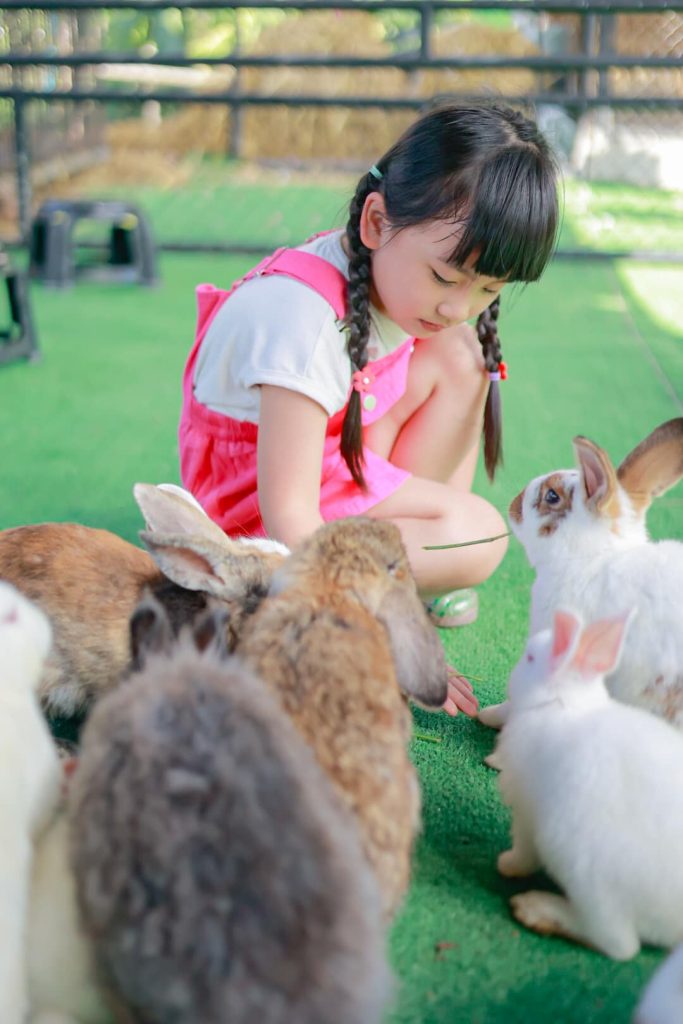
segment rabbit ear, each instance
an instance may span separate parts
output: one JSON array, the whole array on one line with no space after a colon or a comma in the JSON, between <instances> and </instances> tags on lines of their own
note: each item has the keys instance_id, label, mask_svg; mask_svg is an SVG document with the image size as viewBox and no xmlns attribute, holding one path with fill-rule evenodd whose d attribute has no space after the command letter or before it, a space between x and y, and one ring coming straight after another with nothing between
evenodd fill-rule
<instances>
[{"instance_id":1,"label":"rabbit ear","mask_svg":"<svg viewBox=\"0 0 683 1024\"><path fill-rule=\"evenodd\" d=\"M572 612L564 610L557 610L554 616L550 667L552 672L556 671L568 660L574 649L578 640L582 623L578 616Z\"/></svg>"},{"instance_id":2,"label":"rabbit ear","mask_svg":"<svg viewBox=\"0 0 683 1024\"><path fill-rule=\"evenodd\" d=\"M573 439L574 448L580 470L585 502L588 508L598 516L616 519L620 513L617 475L607 453L593 442L583 436L578 436Z\"/></svg>"},{"instance_id":3,"label":"rabbit ear","mask_svg":"<svg viewBox=\"0 0 683 1024\"><path fill-rule=\"evenodd\" d=\"M221 544L216 544L209 537L161 534L141 530L139 536L163 573L176 584L189 590L205 592L223 600L241 599L247 590L262 587L265 593L270 577L269 563L261 556L245 551L240 543L231 541L223 534Z\"/></svg>"},{"instance_id":4,"label":"rabbit ear","mask_svg":"<svg viewBox=\"0 0 683 1024\"><path fill-rule=\"evenodd\" d=\"M136 483L133 488L134 497L145 519L148 531L155 533L176 534L206 537L219 544L226 540L226 536L220 527L208 517L194 497L181 488L168 484L156 485L141 483Z\"/></svg>"},{"instance_id":5,"label":"rabbit ear","mask_svg":"<svg viewBox=\"0 0 683 1024\"><path fill-rule=\"evenodd\" d=\"M210 648L221 659L226 658L229 652L228 647L227 635L230 616L227 608L218 606L208 609L197 617L192 626L192 633L194 644L199 652L203 652Z\"/></svg>"},{"instance_id":6,"label":"rabbit ear","mask_svg":"<svg viewBox=\"0 0 683 1024\"><path fill-rule=\"evenodd\" d=\"M666 422L658 427L647 437L622 461L617 471L619 482L628 494L637 513L644 513L651 503L652 499L664 493L683 477L683 416Z\"/></svg>"},{"instance_id":7,"label":"rabbit ear","mask_svg":"<svg viewBox=\"0 0 683 1024\"><path fill-rule=\"evenodd\" d=\"M173 638L172 629L166 611L159 601L148 593L140 602L133 612L129 625L130 635L130 645L132 666L134 670L140 670L149 654L168 652L172 646Z\"/></svg>"},{"instance_id":8,"label":"rabbit ear","mask_svg":"<svg viewBox=\"0 0 683 1024\"><path fill-rule=\"evenodd\" d=\"M447 667L442 643L417 595L403 589L396 588L389 591L382 601L377 616L387 629L399 687L403 693L429 708L442 707L447 697Z\"/></svg>"},{"instance_id":9,"label":"rabbit ear","mask_svg":"<svg viewBox=\"0 0 683 1024\"><path fill-rule=\"evenodd\" d=\"M571 668L584 678L589 678L608 674L616 668L622 651L626 628L633 612L616 618L599 620L586 626L581 635L570 664Z\"/></svg>"}]
</instances>

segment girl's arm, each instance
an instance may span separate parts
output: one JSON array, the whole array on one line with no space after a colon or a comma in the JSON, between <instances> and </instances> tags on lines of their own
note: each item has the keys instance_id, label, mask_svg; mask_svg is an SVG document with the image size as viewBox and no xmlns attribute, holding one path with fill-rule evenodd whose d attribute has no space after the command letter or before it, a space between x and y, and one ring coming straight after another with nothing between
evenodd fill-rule
<instances>
[{"instance_id":1,"label":"girl's arm","mask_svg":"<svg viewBox=\"0 0 683 1024\"><path fill-rule=\"evenodd\" d=\"M282 387L261 385L258 439L258 495L262 518L267 534L292 547L324 522L319 511L320 487L324 442L328 419L327 412L315 401L300 393Z\"/></svg>"}]
</instances>

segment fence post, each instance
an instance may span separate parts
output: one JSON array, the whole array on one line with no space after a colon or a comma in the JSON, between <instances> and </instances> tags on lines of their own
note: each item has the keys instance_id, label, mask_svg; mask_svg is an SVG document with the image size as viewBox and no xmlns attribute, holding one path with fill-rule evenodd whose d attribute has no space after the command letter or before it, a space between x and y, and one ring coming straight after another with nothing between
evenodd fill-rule
<instances>
[{"instance_id":1,"label":"fence post","mask_svg":"<svg viewBox=\"0 0 683 1024\"><path fill-rule=\"evenodd\" d=\"M32 202L30 176L30 162L29 143L25 112L25 101L20 97L15 97L13 101L14 111L14 135L16 159L16 173L19 214L19 223L20 241L25 244L29 240L31 217L31 208Z\"/></svg>"},{"instance_id":2,"label":"fence post","mask_svg":"<svg viewBox=\"0 0 683 1024\"><path fill-rule=\"evenodd\" d=\"M427 61L431 56L431 50L430 41L433 18L433 7L429 4L423 4L420 8L420 58Z\"/></svg>"},{"instance_id":3,"label":"fence post","mask_svg":"<svg viewBox=\"0 0 683 1024\"><path fill-rule=\"evenodd\" d=\"M228 145L228 157L236 159L240 157L241 149L242 125L242 106L238 103L231 103L229 107L230 119L230 125ZM235 41L232 54L239 56L241 49L241 44L239 14L239 7L234 10L235 20ZM240 76L241 68L236 66L234 82L230 92L233 97L238 97L240 93Z\"/></svg>"}]
</instances>

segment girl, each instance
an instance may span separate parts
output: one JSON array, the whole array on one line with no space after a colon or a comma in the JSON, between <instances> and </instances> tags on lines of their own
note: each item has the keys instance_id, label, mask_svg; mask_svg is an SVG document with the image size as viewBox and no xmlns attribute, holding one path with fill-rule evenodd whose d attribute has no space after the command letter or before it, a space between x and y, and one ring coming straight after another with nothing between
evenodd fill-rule
<instances>
[{"instance_id":1,"label":"girl","mask_svg":"<svg viewBox=\"0 0 683 1024\"><path fill-rule=\"evenodd\" d=\"M505 375L496 327L501 290L510 282L538 280L553 250L558 218L556 164L536 125L515 111L495 106L450 104L426 111L358 182L345 229L319 235L295 249L278 250L226 292L200 285L198 334L185 371L180 446L182 481L226 532L272 536L292 546L326 520L356 514L392 519L400 528L418 585L438 626L460 624L476 616L476 592L464 590L488 578L507 550L505 540L438 551L424 547L502 535L507 528L496 508L471 491L483 421L485 465L491 479L501 456L498 380ZM477 712L468 682L455 675L446 710Z\"/></svg>"}]
</instances>

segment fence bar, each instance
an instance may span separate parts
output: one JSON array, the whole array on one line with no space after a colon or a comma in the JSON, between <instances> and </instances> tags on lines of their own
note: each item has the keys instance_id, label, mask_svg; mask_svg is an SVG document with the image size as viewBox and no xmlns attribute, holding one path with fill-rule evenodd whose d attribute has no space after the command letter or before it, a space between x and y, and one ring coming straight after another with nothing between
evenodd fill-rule
<instances>
[{"instance_id":1,"label":"fence bar","mask_svg":"<svg viewBox=\"0 0 683 1024\"><path fill-rule=\"evenodd\" d=\"M0 66L20 67L33 66L80 67L86 65L188 67L202 66L264 68L274 67L349 68L395 68L409 71L439 68L514 69L573 71L603 70L613 68L671 68L680 65L680 58L630 55L621 56L609 53L584 55L509 57L487 56L456 56L444 58L429 57L428 47L421 44L420 55L400 55L390 58L377 58L345 56L268 57L260 56L242 56L236 50L221 57L200 58L171 55L144 57L139 55L111 54L103 53L60 55L40 53L26 54L8 52L0 55ZM594 14L586 18L589 25L596 23ZM423 30L426 15L423 11Z\"/></svg>"},{"instance_id":2,"label":"fence bar","mask_svg":"<svg viewBox=\"0 0 683 1024\"><path fill-rule=\"evenodd\" d=\"M381 12L389 10L418 10L426 4L434 10L487 10L564 13L571 14L595 12L599 14L632 13L683 12L683 0L421 0L331 0L299 0L295 3L273 0L233 0L227 3L223 0L140 0L57 0L5 0L0 6L0 10L50 11L57 10L124 10L153 11L173 9L182 11L203 9L208 10L242 9L313 10L359 10Z\"/></svg>"},{"instance_id":3,"label":"fence bar","mask_svg":"<svg viewBox=\"0 0 683 1024\"><path fill-rule=\"evenodd\" d=\"M226 104L232 108L243 106L289 106L367 108L423 110L428 104L443 99L480 102L504 100L509 105L527 107L550 103L572 110L586 107L605 106L626 108L649 107L671 108L681 110L681 98L669 96L635 96L625 95L605 97L574 97L552 92L516 95L491 93L470 93L450 92L429 100L425 98L351 97L298 95L294 94L268 96L246 93L236 96L228 92L208 93L151 89L138 92L124 92L116 90L93 90L75 89L68 91L41 89L24 89L0 86L0 99L15 99L61 101L144 102L151 100L168 103L189 101L198 104Z\"/></svg>"}]
</instances>

